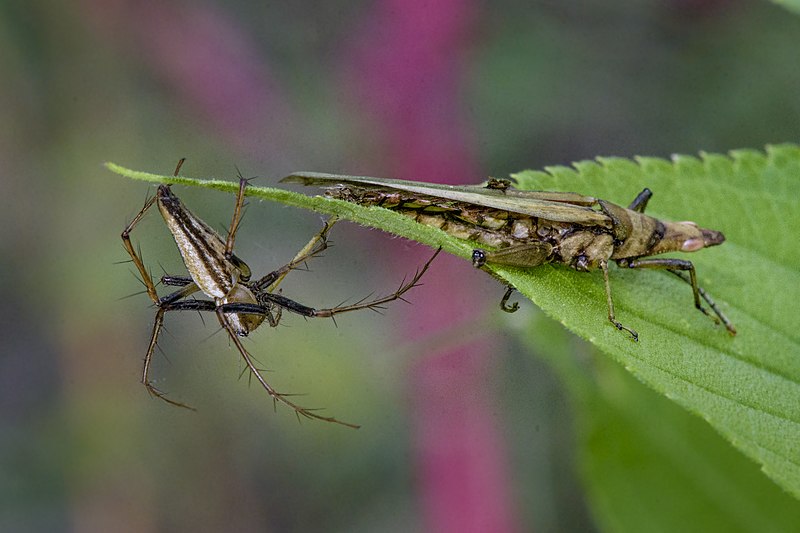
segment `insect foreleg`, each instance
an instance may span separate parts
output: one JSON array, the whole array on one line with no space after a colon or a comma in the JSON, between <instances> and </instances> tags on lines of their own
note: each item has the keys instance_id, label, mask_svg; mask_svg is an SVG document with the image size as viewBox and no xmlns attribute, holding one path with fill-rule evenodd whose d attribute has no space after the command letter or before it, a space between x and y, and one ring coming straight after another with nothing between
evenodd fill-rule
<instances>
[{"instance_id":1,"label":"insect foreleg","mask_svg":"<svg viewBox=\"0 0 800 533\"><path fill-rule=\"evenodd\" d=\"M731 335L736 335L737 331L725 314L719 309L716 303L707 292L701 287L697 285L697 290L701 297L702 297L724 325ZM674 274L683 281L691 285L691 279L687 279L680 271L670 269L668 271ZM712 319L716 320L713 316Z\"/></svg>"},{"instance_id":2,"label":"insect foreleg","mask_svg":"<svg viewBox=\"0 0 800 533\"><path fill-rule=\"evenodd\" d=\"M141 220L148 209L154 204L157 197L153 196L146 201L144 206L140 211L122 232L121 237L125 248L141 276L149 297L154 303L158 303L158 296L154 284L150 275L140 257L134 249L130 240L130 234L137 223Z\"/></svg>"},{"instance_id":3,"label":"insect foreleg","mask_svg":"<svg viewBox=\"0 0 800 533\"><path fill-rule=\"evenodd\" d=\"M608 316L609 321L620 331L627 331L631 336L633 340L638 342L638 333L635 331L625 326L616 320L615 316L610 284L609 278L608 265L607 261L601 261L600 266L603 273L607 300Z\"/></svg>"},{"instance_id":4,"label":"insect foreleg","mask_svg":"<svg viewBox=\"0 0 800 533\"><path fill-rule=\"evenodd\" d=\"M619 266L630 268L645 268L667 270L676 275L691 286L695 305L695 307L717 323L722 322L726 328L732 335L736 335L736 330L730 321L722 312L706 292L697 284L695 267L691 261L674 258L646 258L642 259L627 259L618 261ZM706 308L702 306L701 298L706 301L716 316L713 316ZM689 275L688 281L681 273L681 271L688 271Z\"/></svg>"},{"instance_id":5,"label":"insect foreleg","mask_svg":"<svg viewBox=\"0 0 800 533\"><path fill-rule=\"evenodd\" d=\"M245 190L248 184L248 180L244 178L240 175L240 184L237 196L235 207L227 237L225 248L225 254L229 259L232 255L235 239L235 235L241 221L242 213L245 197Z\"/></svg>"},{"instance_id":6,"label":"insect foreleg","mask_svg":"<svg viewBox=\"0 0 800 533\"><path fill-rule=\"evenodd\" d=\"M295 269L309 259L318 255L328 248L327 234L336 222L337 218L331 218L324 222L323 227L296 255L289 263L259 279L253 286L259 292L264 291L272 293L290 271Z\"/></svg>"},{"instance_id":7,"label":"insect foreleg","mask_svg":"<svg viewBox=\"0 0 800 533\"><path fill-rule=\"evenodd\" d=\"M676 271L688 271L690 279L688 282L692 288L695 306L705 314L710 316L708 312L702 306L696 279L696 271L692 262L687 260L672 258L646 258L644 259L634 259L622 260L618 262L619 266L630 268L641 268L656 269Z\"/></svg>"}]
</instances>

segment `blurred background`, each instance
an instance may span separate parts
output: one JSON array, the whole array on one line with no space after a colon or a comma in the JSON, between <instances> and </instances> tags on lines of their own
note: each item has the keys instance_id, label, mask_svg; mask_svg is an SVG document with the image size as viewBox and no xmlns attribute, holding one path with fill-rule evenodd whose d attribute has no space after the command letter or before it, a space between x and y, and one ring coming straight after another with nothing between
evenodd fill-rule
<instances>
[{"instance_id":1,"label":"blurred background","mask_svg":"<svg viewBox=\"0 0 800 533\"><path fill-rule=\"evenodd\" d=\"M105 0L0 2L0 266L2 349L0 356L0 531L612 531L619 523L604 502L590 458L592 430L584 408L593 396L565 383L564 376L588 368L611 388L628 378L527 304L513 316L497 311L503 287L462 260L439 258L420 287L379 316L365 311L332 321L286 316L278 328L262 327L246 343L278 390L305 394L298 401L363 427L359 431L296 418L240 375L244 366L212 317L170 316L152 371L158 387L199 410L195 414L150 398L138 381L155 310L141 291L118 236L154 188L106 172L103 162L169 175L180 157L186 157L185 176L236 180L236 167L265 187L296 169L460 183L603 155L633 156L718 151L796 140L800 132L800 18L771 2L731 0L503 2L398 0L307 2ZM284 282L283 294L311 306L326 307L370 294L390 292L432 252L416 245L342 222L332 231L333 248ZM259 274L281 266L321 227L313 213L251 201L237 239L237 253ZM185 272L161 217L154 210L133 234L155 274ZM196 215L224 232L235 198L219 192L173 188ZM717 437L697 419L686 422L712 448Z\"/></svg>"}]
</instances>

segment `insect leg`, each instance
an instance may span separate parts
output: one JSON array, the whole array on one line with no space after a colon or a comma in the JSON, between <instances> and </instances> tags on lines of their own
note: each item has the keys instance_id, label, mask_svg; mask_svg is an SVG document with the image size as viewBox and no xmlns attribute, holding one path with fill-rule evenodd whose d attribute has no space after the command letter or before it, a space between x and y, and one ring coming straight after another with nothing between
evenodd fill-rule
<instances>
[{"instance_id":1,"label":"insect leg","mask_svg":"<svg viewBox=\"0 0 800 533\"><path fill-rule=\"evenodd\" d=\"M146 212L155 202L157 198L154 196L146 200L144 207L140 211L122 232L121 237L125 248L137 269L142 277L142 281L145 285L148 295L154 303L158 304L159 300L155 286L149 273L145 267L141 259L134 249L130 240L130 234L135 226L143 217ZM186 158L182 158L178 162L173 176L177 176Z\"/></svg>"},{"instance_id":2,"label":"insect leg","mask_svg":"<svg viewBox=\"0 0 800 533\"><path fill-rule=\"evenodd\" d=\"M192 278L188 276L179 276L163 275L161 278L161 284L168 286L175 286L182 287L194 282Z\"/></svg>"},{"instance_id":3,"label":"insect leg","mask_svg":"<svg viewBox=\"0 0 800 533\"><path fill-rule=\"evenodd\" d=\"M157 304L160 308L174 303L200 290L198 286L189 278L187 283L183 285L181 289L159 299Z\"/></svg>"},{"instance_id":4,"label":"insect leg","mask_svg":"<svg viewBox=\"0 0 800 533\"><path fill-rule=\"evenodd\" d=\"M546 263L552 251L552 245L546 242L533 242L509 247L494 251L486 251L482 249L474 249L472 255L473 267L482 268L488 263L499 264L521 267L533 267ZM500 308L504 311L510 313L516 312L519 307L518 303L506 305L515 288L509 284L500 303Z\"/></svg>"},{"instance_id":5,"label":"insect leg","mask_svg":"<svg viewBox=\"0 0 800 533\"><path fill-rule=\"evenodd\" d=\"M600 266L603 272L608 310L608 319L619 331L627 331L631 336L633 340L638 342L638 333L635 331L625 326L616 320L615 316L610 284L609 278L608 265L607 261L601 261Z\"/></svg>"},{"instance_id":6,"label":"insect leg","mask_svg":"<svg viewBox=\"0 0 800 533\"><path fill-rule=\"evenodd\" d=\"M514 286L508 284L507 289L502 298L500 302L500 309L508 313L513 313L517 311L519 307L519 303L515 302L511 305L507 305L508 301L515 290L516 290Z\"/></svg>"},{"instance_id":7,"label":"insect leg","mask_svg":"<svg viewBox=\"0 0 800 533\"><path fill-rule=\"evenodd\" d=\"M652 197L652 193L649 188L644 188L628 207L628 209L642 213L645 211L648 201Z\"/></svg>"},{"instance_id":8,"label":"insect leg","mask_svg":"<svg viewBox=\"0 0 800 533\"><path fill-rule=\"evenodd\" d=\"M289 263L278 269L264 276L254 284L254 288L259 292L265 291L270 293L274 292L288 273L309 259L323 252L328 246L327 235L337 220L334 216L323 223L323 227L296 255Z\"/></svg>"},{"instance_id":9,"label":"insect leg","mask_svg":"<svg viewBox=\"0 0 800 533\"><path fill-rule=\"evenodd\" d=\"M698 293L702 297L724 325L731 335L736 335L737 331L725 314L719 309L716 303L707 292L701 286L696 286ZM683 281L690 285L693 285L691 279L687 279L680 271L674 270L667 270L674 274ZM711 317L716 322L718 318Z\"/></svg>"},{"instance_id":10,"label":"insect leg","mask_svg":"<svg viewBox=\"0 0 800 533\"><path fill-rule=\"evenodd\" d=\"M403 294L418 285L420 280L426 272L433 261L441 251L440 247L423 266L422 268L418 270L409 282L403 282L398 289L391 294L380 298L369 301L361 301L349 306L339 306L328 309L314 309L312 315L306 316L323 317L332 317L337 314L364 309L371 309L376 310L380 309L382 305L398 299L402 299ZM293 309L286 307L287 310L293 311ZM269 296L278 296L271 293Z\"/></svg>"},{"instance_id":11,"label":"insect leg","mask_svg":"<svg viewBox=\"0 0 800 533\"><path fill-rule=\"evenodd\" d=\"M156 199L154 195L146 201L142 209L126 227L121 234L122 241L125 248L132 260L142 278L142 281L145 285L149 297L154 303L158 303L159 299L154 284L150 275L141 259L133 247L130 238L130 233L143 217L147 210L152 206Z\"/></svg>"},{"instance_id":12,"label":"insect leg","mask_svg":"<svg viewBox=\"0 0 800 533\"><path fill-rule=\"evenodd\" d=\"M170 399L161 391L152 384L149 377L152 357L156 347L159 335L163 326L164 316L167 311L187 310L202 311L212 311L217 307L214 302L200 300L180 301L174 302L164 301L170 298L178 299L198 290L196 286L184 289L164 298L159 304L154 321L152 333L147 352L144 359L142 373L141 382L152 396L156 397L174 406L195 410L194 408L186 404Z\"/></svg>"},{"instance_id":13,"label":"insect leg","mask_svg":"<svg viewBox=\"0 0 800 533\"><path fill-rule=\"evenodd\" d=\"M218 308L225 313L250 314L263 315L270 311L273 306L282 309L310 318L319 317L328 318L342 313L364 309L379 310L385 304L398 299L403 299L402 296L411 289L419 285L420 280L436 257L441 251L440 247L427 262L418 270L410 281L404 281L398 289L389 295L369 301L363 300L351 305L324 309L317 309L306 306L277 293L261 292L257 295L260 302L265 305L242 303L236 303L224 304Z\"/></svg>"},{"instance_id":14,"label":"insect leg","mask_svg":"<svg viewBox=\"0 0 800 533\"><path fill-rule=\"evenodd\" d=\"M242 213L245 197L245 191L249 181L240 175L240 180L239 189L237 195L236 203L229 230L226 242L225 251L225 256L229 258L232 257L235 239L235 235L241 221Z\"/></svg>"},{"instance_id":15,"label":"insect leg","mask_svg":"<svg viewBox=\"0 0 800 533\"><path fill-rule=\"evenodd\" d=\"M217 308L216 313L220 323L224 329L228 332L229 336L244 360L246 365L252 374L272 398L274 402L279 402L293 409L298 417L302 416L306 418L335 423L356 429L360 427L357 425L341 421L333 417L326 417L316 413L314 409L304 408L288 399L288 395L277 392L273 387L268 384L255 365L250 354L243 345L240 338L236 335L225 314L224 306Z\"/></svg>"},{"instance_id":16,"label":"insect leg","mask_svg":"<svg viewBox=\"0 0 800 533\"><path fill-rule=\"evenodd\" d=\"M687 260L672 258L647 258L643 259L631 259L618 261L618 264L623 267L634 268L646 268L667 270L675 275L692 287L695 307L717 323L721 322L732 335L736 335L736 329L727 317L703 288L698 286L696 279L696 271L692 262ZM706 308L702 306L701 299L706 301L709 306L716 316L713 316ZM689 280L680 272L688 270L689 276Z\"/></svg>"}]
</instances>

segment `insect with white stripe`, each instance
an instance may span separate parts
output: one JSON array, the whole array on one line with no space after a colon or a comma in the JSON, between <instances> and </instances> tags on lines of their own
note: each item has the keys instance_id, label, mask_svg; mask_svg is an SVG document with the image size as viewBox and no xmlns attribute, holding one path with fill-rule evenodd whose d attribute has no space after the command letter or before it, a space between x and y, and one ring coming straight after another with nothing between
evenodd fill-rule
<instances>
[{"instance_id":1,"label":"insect with white stripe","mask_svg":"<svg viewBox=\"0 0 800 533\"><path fill-rule=\"evenodd\" d=\"M319 414L316 410L302 407L274 389L263 377L241 340L266 321L271 326L276 327L284 310L306 317L333 317L337 314L364 309L379 310L385 304L403 297L405 293L417 285L439 251L408 281L404 281L396 291L384 297L326 309L317 309L306 306L273 291L289 272L324 250L327 246L326 236L333 223L329 222L288 264L254 281L248 265L233 253L236 232L241 220L248 180L241 178L233 216L227 238L223 239L201 219L190 212L172 191L169 185L160 185L155 196L148 199L143 207L121 234L124 246L137 269L148 295L157 308L150 341L144 360L141 380L150 394L173 405L193 409L187 405L171 399L153 385L150 379L151 360L163 326L165 313L173 311L197 311L214 313L242 357L248 369L275 402L280 402L293 409L298 416L332 422L355 428L359 426ZM190 276L162 276L161 284L180 288L165 296L159 296L153 279L130 240L130 233L153 204L157 206L178 247ZM203 293L209 299L194 299L196 293ZM182 164L181 159L175 172L176 177Z\"/></svg>"}]
</instances>

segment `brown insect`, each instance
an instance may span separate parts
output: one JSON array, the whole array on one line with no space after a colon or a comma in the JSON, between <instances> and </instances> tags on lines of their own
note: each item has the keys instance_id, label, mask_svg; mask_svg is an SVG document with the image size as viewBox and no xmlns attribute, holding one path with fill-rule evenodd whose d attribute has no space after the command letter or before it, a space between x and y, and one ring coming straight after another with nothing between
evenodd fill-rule
<instances>
[{"instance_id":1,"label":"brown insect","mask_svg":"<svg viewBox=\"0 0 800 533\"><path fill-rule=\"evenodd\" d=\"M297 172L281 180L325 187L327 196L369 206L380 206L412 218L420 223L438 228L453 236L481 244L472 253L472 264L479 269L491 264L521 267L534 267L549 263L563 264L579 271L603 270L609 320L617 329L628 332L633 340L638 340L638 333L616 320L609 279L609 262L613 261L623 268L668 270L691 286L695 307L725 327L733 335L737 330L706 292L697 285L695 268L690 260L649 257L667 252L691 252L723 243L726 237L719 231L701 228L693 222L669 222L643 214L653 193L645 188L627 208L605 200L569 192L524 191L514 189L509 181L493 179L482 186L456 186L399 180L303 172ZM508 307L507 302L514 288L509 285L500 306L511 313L517 309L517 304ZM713 315L701 304L704 299Z\"/></svg>"},{"instance_id":2,"label":"brown insect","mask_svg":"<svg viewBox=\"0 0 800 533\"><path fill-rule=\"evenodd\" d=\"M364 309L380 310L384 304L402 298L405 293L417 285L439 251L406 283L405 279L396 291L384 297L326 309L311 308L274 292L278 285L289 272L323 251L327 246L327 234L334 222L327 222L322 230L286 265L256 280L252 280L252 274L248 265L233 253L235 238L241 219L248 181L240 176L240 184L230 228L226 240L221 237L203 221L188 210L171 190L170 185L160 185L155 196L147 200L144 206L122 233L123 244L138 272L149 296L157 308L150 341L144 360L141 380L150 394L173 405L193 409L187 405L169 398L152 384L150 378L151 361L166 314L172 311L190 311L213 312L244 360L246 367L273 399L290 407L300 416L336 423L355 428L359 426L318 414L315 410L302 407L274 389L262 376L241 340L266 321L270 326L277 326L284 310L306 317L333 317L337 314ZM130 233L153 204L156 204L176 243L190 276L162 276L161 284L180 288L165 296L159 296L152 277L130 241ZM196 299L192 296L199 292L210 299ZM182 164L181 159L175 172L176 177Z\"/></svg>"}]
</instances>

